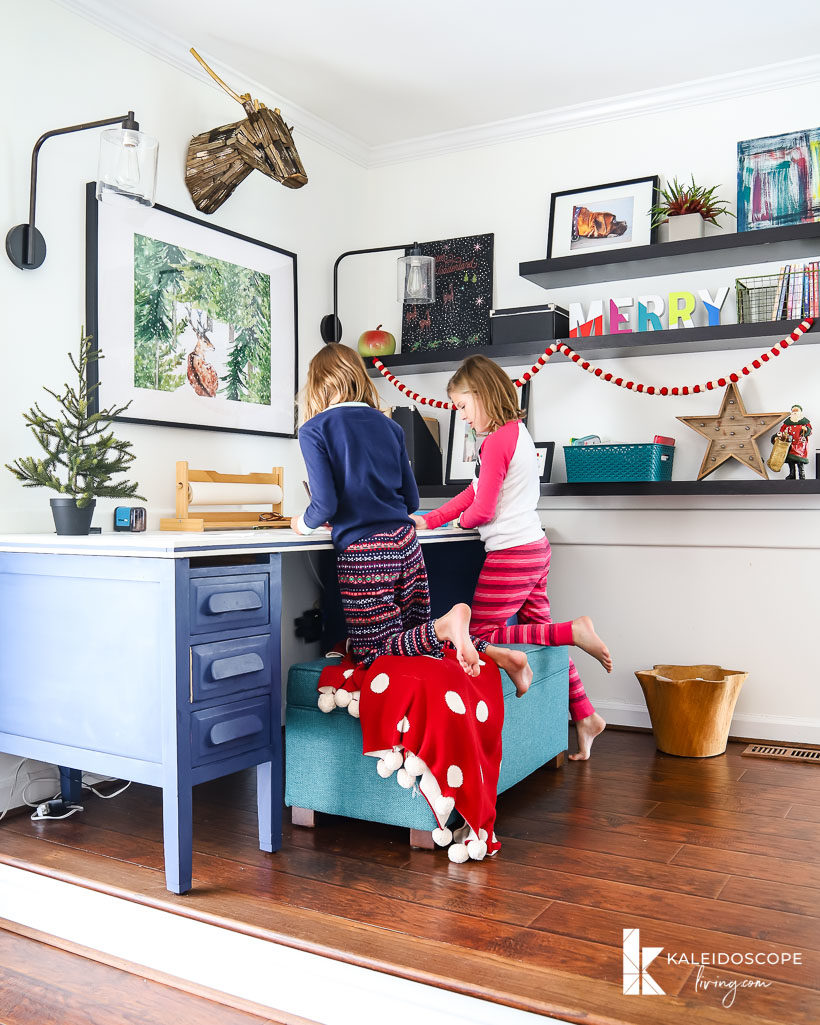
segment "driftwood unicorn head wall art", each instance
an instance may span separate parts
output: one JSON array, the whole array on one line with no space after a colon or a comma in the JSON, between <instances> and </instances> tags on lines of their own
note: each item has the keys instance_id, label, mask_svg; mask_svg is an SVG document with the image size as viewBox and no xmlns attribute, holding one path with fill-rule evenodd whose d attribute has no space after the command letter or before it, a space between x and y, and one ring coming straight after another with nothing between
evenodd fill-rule
<instances>
[{"instance_id":1,"label":"driftwood unicorn head wall art","mask_svg":"<svg viewBox=\"0 0 820 1025\"><path fill-rule=\"evenodd\" d=\"M227 86L192 48L190 52L218 84L242 106L247 116L239 121L193 136L188 149L186 164L186 185L197 210L209 214L214 213L253 170L257 169L289 188L301 188L308 180L291 135L278 109L270 110L247 93L239 95Z\"/></svg>"}]
</instances>

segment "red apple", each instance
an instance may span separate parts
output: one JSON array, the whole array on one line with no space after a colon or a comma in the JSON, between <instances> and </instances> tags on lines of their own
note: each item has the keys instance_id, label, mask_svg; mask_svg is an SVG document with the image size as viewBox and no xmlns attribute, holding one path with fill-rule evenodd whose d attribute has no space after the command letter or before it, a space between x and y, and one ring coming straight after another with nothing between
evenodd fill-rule
<instances>
[{"instance_id":1,"label":"red apple","mask_svg":"<svg viewBox=\"0 0 820 1025\"><path fill-rule=\"evenodd\" d=\"M362 357L388 356L394 354L396 349L396 339L391 333L381 330L381 325L378 325L377 329L366 331L358 338L358 352Z\"/></svg>"}]
</instances>

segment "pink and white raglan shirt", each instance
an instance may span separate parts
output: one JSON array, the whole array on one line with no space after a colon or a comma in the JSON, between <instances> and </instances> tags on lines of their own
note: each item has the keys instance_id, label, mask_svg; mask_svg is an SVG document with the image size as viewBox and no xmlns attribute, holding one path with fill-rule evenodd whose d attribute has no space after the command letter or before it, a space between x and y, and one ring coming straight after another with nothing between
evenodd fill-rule
<instances>
[{"instance_id":1,"label":"pink and white raglan shirt","mask_svg":"<svg viewBox=\"0 0 820 1025\"><path fill-rule=\"evenodd\" d=\"M476 466L476 477L468 487L444 506L423 516L428 527L432 529L457 519L458 525L466 529L477 528L487 551L500 550L533 543L544 538L544 532L536 509L540 494L539 472L534 444L524 424L519 421L510 421L486 437L479 451L480 466Z\"/></svg>"}]
</instances>

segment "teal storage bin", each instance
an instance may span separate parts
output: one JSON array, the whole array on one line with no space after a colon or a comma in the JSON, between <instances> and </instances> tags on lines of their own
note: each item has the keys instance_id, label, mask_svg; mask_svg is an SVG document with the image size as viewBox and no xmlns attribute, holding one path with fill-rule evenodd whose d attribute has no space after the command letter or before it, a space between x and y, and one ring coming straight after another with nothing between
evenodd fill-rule
<instances>
[{"instance_id":1,"label":"teal storage bin","mask_svg":"<svg viewBox=\"0 0 820 1025\"><path fill-rule=\"evenodd\" d=\"M674 447L657 443L642 444L620 444L573 446L564 446L567 477L568 483L599 482L614 482L669 481L672 476Z\"/></svg>"}]
</instances>

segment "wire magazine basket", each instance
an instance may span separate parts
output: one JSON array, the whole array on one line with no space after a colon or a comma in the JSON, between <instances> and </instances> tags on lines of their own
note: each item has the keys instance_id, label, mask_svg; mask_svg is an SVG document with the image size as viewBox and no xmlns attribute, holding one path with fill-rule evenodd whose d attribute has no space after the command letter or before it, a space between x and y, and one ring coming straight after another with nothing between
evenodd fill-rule
<instances>
[{"instance_id":1,"label":"wire magazine basket","mask_svg":"<svg viewBox=\"0 0 820 1025\"><path fill-rule=\"evenodd\" d=\"M772 274L736 279L737 318L739 323L757 323L788 319L785 314L786 306L783 294L783 275Z\"/></svg>"}]
</instances>

